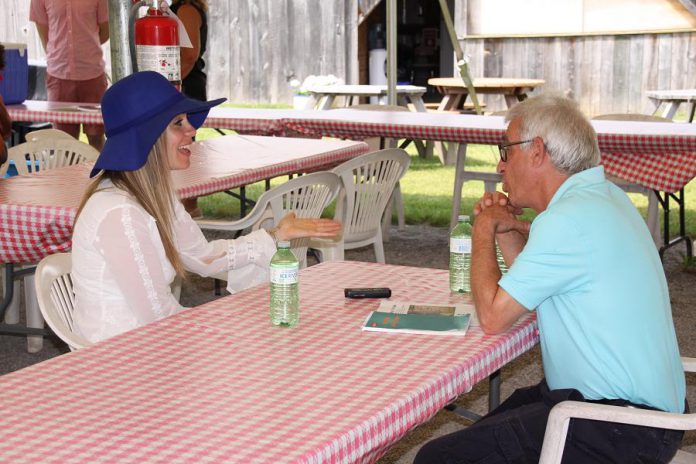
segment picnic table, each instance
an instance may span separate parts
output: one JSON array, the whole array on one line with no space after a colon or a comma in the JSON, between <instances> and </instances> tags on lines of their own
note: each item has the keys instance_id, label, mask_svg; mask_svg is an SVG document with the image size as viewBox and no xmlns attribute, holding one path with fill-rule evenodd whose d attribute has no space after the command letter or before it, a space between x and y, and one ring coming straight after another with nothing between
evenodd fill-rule
<instances>
[{"instance_id":1,"label":"picnic table","mask_svg":"<svg viewBox=\"0 0 696 464\"><path fill-rule=\"evenodd\" d=\"M268 283L193 308L82 349L0 377L0 390L12 393L0 396L0 425L6 436L0 443L0 462L139 462L314 463L326 462L373 463L415 426L426 422L443 407L539 343L535 312L529 312L502 334L486 335L476 324L470 327L465 336L396 334L361 331L362 322L380 303L374 299L353 300L344 298L344 287L390 286L394 300L445 304L466 303L469 296L450 293L446 270L347 261L320 264L300 271L301 308L299 325L294 328L273 327L268 316L269 287Z\"/></svg>"},{"instance_id":2,"label":"picnic table","mask_svg":"<svg viewBox=\"0 0 696 464\"><path fill-rule=\"evenodd\" d=\"M98 105L69 102L53 102L33 100L27 100L21 104L7 105L8 112L13 121L46 122L73 124L103 124L102 114ZM257 114L255 109L244 109L234 108L216 106L211 109L203 127L235 130L240 133L254 135L275 135L280 129L279 120L290 115L295 111L278 109L271 112L263 111Z\"/></svg>"},{"instance_id":3,"label":"picnic table","mask_svg":"<svg viewBox=\"0 0 696 464\"><path fill-rule=\"evenodd\" d=\"M378 97L382 98L387 96L387 85L337 85L312 86L307 89L312 98L308 104L308 109L313 108L323 110L330 109L337 97L345 97L345 106L351 106L356 98L365 97ZM398 103L403 106L408 106L409 102L415 107L416 111L425 112L426 110L422 97L427 90L425 87L408 85L397 85L396 90Z\"/></svg>"},{"instance_id":4,"label":"picnic table","mask_svg":"<svg viewBox=\"0 0 696 464\"><path fill-rule=\"evenodd\" d=\"M542 86L545 82L544 80L519 78L482 78L474 78L472 82L475 91L477 95L488 95L495 94L504 96L508 109L514 105L514 104L527 98L527 94L537 87ZM428 84L435 87L443 97L437 109L439 111L448 111L462 109L469 93L468 89L461 78L457 77L440 77L428 79Z\"/></svg>"},{"instance_id":5,"label":"picnic table","mask_svg":"<svg viewBox=\"0 0 696 464\"><path fill-rule=\"evenodd\" d=\"M652 106L650 113L664 117L668 119L673 119L680 105L684 103L689 105L687 120L689 122L693 122L696 111L696 89L684 89L680 90L649 90L645 92L650 101ZM659 109L664 103L665 107L660 114Z\"/></svg>"},{"instance_id":6,"label":"picnic table","mask_svg":"<svg viewBox=\"0 0 696 464\"><path fill-rule=\"evenodd\" d=\"M607 174L654 190L665 213L662 253L669 247L681 242L686 244L688 255L692 252L691 242L685 231L684 200L684 186L696 176L696 126L687 124L623 121L598 121L591 121L597 133L604 168ZM486 184L487 190L494 189L501 176L494 172L473 171L466 167L466 147L468 143L496 145L502 140L506 125L502 117L435 113L416 113L362 112L345 109L336 111L297 115L293 118L282 120L286 129L311 136L327 136L343 138L359 138L381 136L392 138L414 138L426 140L451 142L448 148L448 157L456 157L455 178L451 220L453 225L459 212L463 182L470 180L480 180ZM669 229L670 200L677 203L679 218L679 233L672 239Z\"/></svg>"},{"instance_id":7,"label":"picnic table","mask_svg":"<svg viewBox=\"0 0 696 464\"><path fill-rule=\"evenodd\" d=\"M0 253L0 263L5 263L5 279L8 284L0 310L0 322L12 298L11 283L15 277L14 264L36 263L46 256L70 250L73 222L82 196L90 181L88 175L92 168L91 162L36 173L31 175L0 179ZM250 184L258 181L283 175L327 169L367 152L368 146L364 142L236 135L220 137L194 143L192 147L191 165L189 169L172 173L174 184L181 199L193 198ZM34 331L0 324L0 332L25 333Z\"/></svg>"}]
</instances>

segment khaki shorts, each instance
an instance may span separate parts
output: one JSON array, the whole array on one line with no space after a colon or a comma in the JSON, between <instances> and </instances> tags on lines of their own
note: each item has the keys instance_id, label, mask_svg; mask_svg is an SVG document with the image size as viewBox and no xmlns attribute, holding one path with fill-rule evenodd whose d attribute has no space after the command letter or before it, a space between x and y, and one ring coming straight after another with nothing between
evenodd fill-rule
<instances>
[{"instance_id":1,"label":"khaki shorts","mask_svg":"<svg viewBox=\"0 0 696 464\"><path fill-rule=\"evenodd\" d=\"M84 103L100 103L103 95L107 87L107 79L105 74L92 79L82 81L61 79L47 74L46 79L47 92L49 101L75 102ZM75 138L79 137L80 124L64 124L54 123L54 127L70 134ZM104 125L96 124L84 124L83 127L85 134L93 136L104 135Z\"/></svg>"}]
</instances>

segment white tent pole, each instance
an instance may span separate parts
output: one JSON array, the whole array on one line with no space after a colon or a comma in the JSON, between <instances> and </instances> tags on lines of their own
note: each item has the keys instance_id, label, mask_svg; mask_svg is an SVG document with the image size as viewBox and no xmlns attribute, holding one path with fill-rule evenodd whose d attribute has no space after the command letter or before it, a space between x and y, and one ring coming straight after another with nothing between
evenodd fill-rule
<instances>
[{"instance_id":1,"label":"white tent pole","mask_svg":"<svg viewBox=\"0 0 696 464\"><path fill-rule=\"evenodd\" d=\"M397 79L397 16L397 0L387 0L386 10L387 16L387 44L387 101L389 105L397 105L396 81Z\"/></svg>"}]
</instances>

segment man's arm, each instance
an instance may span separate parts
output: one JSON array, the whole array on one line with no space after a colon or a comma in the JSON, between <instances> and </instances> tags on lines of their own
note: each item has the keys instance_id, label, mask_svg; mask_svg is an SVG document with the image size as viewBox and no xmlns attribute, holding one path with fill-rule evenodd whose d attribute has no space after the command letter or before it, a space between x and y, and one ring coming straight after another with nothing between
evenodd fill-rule
<instances>
[{"instance_id":1,"label":"man's arm","mask_svg":"<svg viewBox=\"0 0 696 464\"><path fill-rule=\"evenodd\" d=\"M498 286L498 282L501 276L496 259L495 244L496 234L506 235L511 238L506 245L515 257L519 254L524 244L520 239L528 232L529 224L516 219L504 205L494 204L479 210L474 223L472 242L471 282L473 298L481 328L487 333L493 334L505 331L528 310L513 299L506 291ZM517 234L507 234L514 231Z\"/></svg>"},{"instance_id":2,"label":"man's arm","mask_svg":"<svg viewBox=\"0 0 696 464\"><path fill-rule=\"evenodd\" d=\"M36 22L35 24L37 29L38 34L45 52L47 52L48 32L48 26L49 25Z\"/></svg>"},{"instance_id":3,"label":"man's arm","mask_svg":"<svg viewBox=\"0 0 696 464\"><path fill-rule=\"evenodd\" d=\"M99 25L99 35L100 43L103 44L107 41L109 40L109 25L108 20L107 22L101 23Z\"/></svg>"}]
</instances>

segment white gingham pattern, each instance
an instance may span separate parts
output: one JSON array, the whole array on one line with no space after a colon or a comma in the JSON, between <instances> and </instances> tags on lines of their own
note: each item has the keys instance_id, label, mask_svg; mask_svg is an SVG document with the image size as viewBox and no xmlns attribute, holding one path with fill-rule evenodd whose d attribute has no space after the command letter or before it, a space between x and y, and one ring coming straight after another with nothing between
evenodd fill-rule
<instances>
[{"instance_id":1,"label":"white gingham pattern","mask_svg":"<svg viewBox=\"0 0 696 464\"><path fill-rule=\"evenodd\" d=\"M7 106L8 113L13 121L31 121L48 122L70 124L103 124L102 116L100 111L82 111L78 107L86 103L64 102L30 101L20 104Z\"/></svg>"},{"instance_id":2,"label":"white gingham pattern","mask_svg":"<svg viewBox=\"0 0 696 464\"><path fill-rule=\"evenodd\" d=\"M211 108L203 127L209 127L234 130L239 133L254 135L282 135L285 131L283 123L284 118L306 113L288 109L259 109L218 107ZM79 110L79 106L85 104L70 102L55 102L28 100L21 104L8 105L7 109L11 119L15 121L41 121L58 123L85 124L104 124L101 112Z\"/></svg>"},{"instance_id":3,"label":"white gingham pattern","mask_svg":"<svg viewBox=\"0 0 696 464\"><path fill-rule=\"evenodd\" d=\"M325 263L302 271L300 282L301 313L299 326L292 329L271 327L268 312L269 289L267 284L215 301L79 351L0 377L0 388L9 394L0 396L1 462L117 462L276 463L373 462L410 429L430 418L448 402L539 342L534 313L529 313L504 334L491 336L472 326L464 337L363 332L360 327L368 312L377 308L379 300L348 300L343 297L343 287L390 286L395 300L449 303L466 297L449 293L447 271L354 262Z\"/></svg>"},{"instance_id":4,"label":"white gingham pattern","mask_svg":"<svg viewBox=\"0 0 696 464\"><path fill-rule=\"evenodd\" d=\"M78 108L83 103L63 102L53 102L28 100L21 104L7 106L10 118L15 121L40 121L75 124L103 124L101 112L91 112L83 111ZM212 108L203 126L236 130L238 133L261 135L276 135L282 133L282 127L279 119L267 113L260 117L256 118L248 112L238 114L239 110L234 108Z\"/></svg>"},{"instance_id":5,"label":"white gingham pattern","mask_svg":"<svg viewBox=\"0 0 696 464\"><path fill-rule=\"evenodd\" d=\"M304 139L288 139L276 137L238 136L226 136L195 144L190 169L173 173L180 198L196 197L245 185L270 177L331 167L368 151L368 147L364 142L344 141L328 141ZM0 180L0 263L34 263L51 254L70 250L71 243L72 224L83 193L89 182L90 163L42 172L35 175L14 177Z\"/></svg>"}]
</instances>

